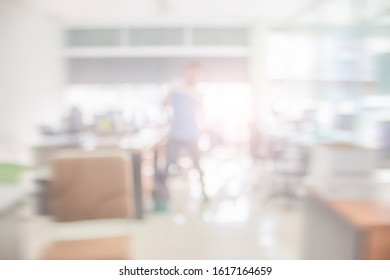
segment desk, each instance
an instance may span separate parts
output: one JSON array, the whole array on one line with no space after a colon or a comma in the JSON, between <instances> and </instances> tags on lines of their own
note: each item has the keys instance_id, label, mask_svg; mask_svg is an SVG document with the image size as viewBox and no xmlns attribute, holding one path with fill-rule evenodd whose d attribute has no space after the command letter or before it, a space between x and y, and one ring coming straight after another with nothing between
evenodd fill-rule
<instances>
[{"instance_id":1,"label":"desk","mask_svg":"<svg viewBox=\"0 0 390 280\"><path fill-rule=\"evenodd\" d=\"M390 212L386 212L372 201L368 200L359 200L331 199L322 195L317 192L311 191L308 196L306 204L305 215L304 244L304 259L390 259Z\"/></svg>"},{"instance_id":2,"label":"desk","mask_svg":"<svg viewBox=\"0 0 390 280\"><path fill-rule=\"evenodd\" d=\"M49 166L51 160L65 151L74 151L86 154L91 151L106 151L123 152L131 158L133 168L134 186L135 216L136 219L143 219L144 216L142 172L143 155L148 152L153 152L155 164L152 165L157 168L158 155L161 147L165 145L168 132L168 128L163 127L158 129L145 129L131 135L98 137L77 141L70 139L57 139L51 142L50 141L34 147L34 151L36 160L36 165L41 166ZM51 180L50 174L38 180L43 186Z\"/></svg>"},{"instance_id":3,"label":"desk","mask_svg":"<svg viewBox=\"0 0 390 280\"><path fill-rule=\"evenodd\" d=\"M28 192L16 186L0 186L0 259L21 259L21 254L20 241L18 237L19 233L19 217L19 210L20 210L22 201L26 198Z\"/></svg>"}]
</instances>

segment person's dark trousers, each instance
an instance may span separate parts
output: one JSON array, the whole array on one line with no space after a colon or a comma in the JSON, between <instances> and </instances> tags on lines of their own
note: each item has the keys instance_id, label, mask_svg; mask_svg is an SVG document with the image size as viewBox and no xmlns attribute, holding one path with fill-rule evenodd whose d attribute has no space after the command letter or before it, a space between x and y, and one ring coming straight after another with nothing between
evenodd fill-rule
<instances>
[{"instance_id":1,"label":"person's dark trousers","mask_svg":"<svg viewBox=\"0 0 390 280\"><path fill-rule=\"evenodd\" d=\"M172 164L176 164L179 156L184 153L188 155L191 159L195 168L199 171L200 179L202 186L202 191L205 196L204 187L204 179L203 172L200 165L200 152L197 141L186 141L173 139L169 139L167 147L167 157L165 173L165 179L167 179L169 175L169 168Z\"/></svg>"}]
</instances>

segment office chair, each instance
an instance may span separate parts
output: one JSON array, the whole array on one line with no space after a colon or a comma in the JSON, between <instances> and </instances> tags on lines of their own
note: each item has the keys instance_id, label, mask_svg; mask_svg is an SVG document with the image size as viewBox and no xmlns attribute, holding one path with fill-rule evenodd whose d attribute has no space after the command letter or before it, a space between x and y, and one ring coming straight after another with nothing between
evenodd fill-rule
<instances>
[{"instance_id":1,"label":"office chair","mask_svg":"<svg viewBox=\"0 0 390 280\"><path fill-rule=\"evenodd\" d=\"M292 200L299 198L296 188L297 188L306 174L309 160L309 148L301 144L290 143L285 146L284 151L279 151L275 160L275 166L273 171L274 175L280 177L282 181L282 188L279 189L279 191L272 193L269 197L269 199L275 198L282 197Z\"/></svg>"},{"instance_id":2,"label":"office chair","mask_svg":"<svg viewBox=\"0 0 390 280\"><path fill-rule=\"evenodd\" d=\"M53 166L53 183L50 187L49 196L50 211L57 222L72 222L94 220L102 220L124 218L130 218L132 213L131 194L132 175L129 160L119 156L81 156L83 157L63 158L55 160ZM126 234L118 236L82 239L60 240L50 243L42 252L41 259L62 260L87 260L130 259L130 237Z\"/></svg>"}]
</instances>

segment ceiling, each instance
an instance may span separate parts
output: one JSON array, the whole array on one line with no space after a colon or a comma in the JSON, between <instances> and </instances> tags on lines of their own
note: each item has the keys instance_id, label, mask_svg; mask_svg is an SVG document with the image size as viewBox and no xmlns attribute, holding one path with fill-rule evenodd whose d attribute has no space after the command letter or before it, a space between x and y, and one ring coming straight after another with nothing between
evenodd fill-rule
<instances>
[{"instance_id":1,"label":"ceiling","mask_svg":"<svg viewBox=\"0 0 390 280\"><path fill-rule=\"evenodd\" d=\"M132 24L136 23L145 24L183 24L194 25L215 23L228 24L247 23L251 21L256 20L269 24L276 24L285 20L305 9L312 2L317 0L26 0L41 8L47 13L56 18L69 25L84 25L88 26L105 25Z\"/></svg>"}]
</instances>

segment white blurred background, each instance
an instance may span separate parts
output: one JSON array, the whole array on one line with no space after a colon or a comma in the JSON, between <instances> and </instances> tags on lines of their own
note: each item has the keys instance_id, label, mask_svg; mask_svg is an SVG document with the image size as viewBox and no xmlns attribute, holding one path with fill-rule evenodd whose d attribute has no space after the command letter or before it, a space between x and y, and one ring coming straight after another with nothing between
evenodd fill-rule
<instances>
[{"instance_id":1,"label":"white blurred background","mask_svg":"<svg viewBox=\"0 0 390 280\"><path fill-rule=\"evenodd\" d=\"M166 98L188 64L195 61L201 68L198 86L203 102L203 126L198 145L202 153L201 164L210 201L205 207L200 200L199 179L186 157L182 158L174 175L167 183L171 196L167 211L162 214L151 206L153 186L142 186L148 219L130 226L136 241L135 258L288 258L355 258L351 248L328 250L325 245L315 251L310 240L302 243L302 239L315 240L321 234L306 231L318 220L323 219L327 228L334 226L326 211L312 201L312 192L322 192L325 200L379 201L386 206L371 218L388 230L387 200L389 184L387 175L390 164L390 2L384 0L120 0L0 0L0 166L0 185L8 185L9 164L28 167L29 178L20 185L30 185L39 198L37 204L47 204L47 198L42 198L42 181L50 181L50 160L64 149L99 150L99 142L115 142L118 149L131 146L133 134L154 135L154 129L169 124L169 114L164 106ZM35 237L44 230L35 222L28 225L30 247L38 246ZM390 258L388 243L380 253L368 253L362 258ZM340 210L340 215L356 221L354 215L363 209L351 207L352 217ZM142 163L147 177L157 173L150 164ZM34 210L40 221L50 218L47 212ZM145 136L134 140L139 147L152 140ZM191 237L199 242L199 249L189 245L184 239ZM79 124L72 121L74 111L78 114ZM315 213L315 217L306 217L307 212ZM37 255L30 250L28 257Z\"/></svg>"}]
</instances>

